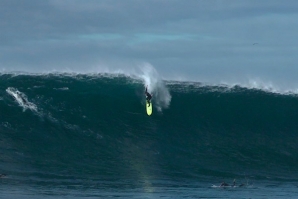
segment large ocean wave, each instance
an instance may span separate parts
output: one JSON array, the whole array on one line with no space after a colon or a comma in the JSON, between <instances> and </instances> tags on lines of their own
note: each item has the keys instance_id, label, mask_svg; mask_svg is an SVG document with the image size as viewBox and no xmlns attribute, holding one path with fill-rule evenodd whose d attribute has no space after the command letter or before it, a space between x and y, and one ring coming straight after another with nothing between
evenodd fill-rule
<instances>
[{"instance_id":1,"label":"large ocean wave","mask_svg":"<svg viewBox=\"0 0 298 199\"><path fill-rule=\"evenodd\" d=\"M280 180L297 180L298 160L297 130L298 106L296 93L281 93L239 86L211 85L195 82L163 81L154 70L148 69L141 76L132 76L109 74L94 74L90 75L76 74L1 74L0 83L0 123L1 141L0 149L1 159L0 170L23 183L46 182L50 184L73 183L81 180L92 179L97 182L101 180L127 180L148 183L154 180L178 180L185 179L197 181L208 181L225 178L246 178ZM145 110L144 88L147 84L153 95L153 116L147 116Z\"/></svg>"}]
</instances>

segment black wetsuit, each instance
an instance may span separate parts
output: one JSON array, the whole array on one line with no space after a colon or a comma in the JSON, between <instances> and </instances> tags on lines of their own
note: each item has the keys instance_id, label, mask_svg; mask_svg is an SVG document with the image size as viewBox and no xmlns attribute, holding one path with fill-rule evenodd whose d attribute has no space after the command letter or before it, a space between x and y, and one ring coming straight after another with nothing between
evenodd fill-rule
<instances>
[{"instance_id":1,"label":"black wetsuit","mask_svg":"<svg viewBox=\"0 0 298 199\"><path fill-rule=\"evenodd\" d=\"M146 99L149 105L148 106L149 108L150 104L150 100L152 99L152 95L151 94L147 92L147 87L145 91Z\"/></svg>"},{"instance_id":2,"label":"black wetsuit","mask_svg":"<svg viewBox=\"0 0 298 199\"><path fill-rule=\"evenodd\" d=\"M224 182L219 186L222 187L228 186L230 185Z\"/></svg>"},{"instance_id":3,"label":"black wetsuit","mask_svg":"<svg viewBox=\"0 0 298 199\"><path fill-rule=\"evenodd\" d=\"M152 99L152 95L147 92L146 93L146 97L147 101L150 101Z\"/></svg>"}]
</instances>

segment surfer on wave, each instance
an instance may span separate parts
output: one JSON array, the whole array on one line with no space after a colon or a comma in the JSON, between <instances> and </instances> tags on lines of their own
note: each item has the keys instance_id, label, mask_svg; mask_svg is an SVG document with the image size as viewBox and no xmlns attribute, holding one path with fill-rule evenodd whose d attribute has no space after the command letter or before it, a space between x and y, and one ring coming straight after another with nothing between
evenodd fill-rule
<instances>
[{"instance_id":1,"label":"surfer on wave","mask_svg":"<svg viewBox=\"0 0 298 199\"><path fill-rule=\"evenodd\" d=\"M229 186L230 185L225 182L222 182L220 186L221 187Z\"/></svg>"},{"instance_id":2,"label":"surfer on wave","mask_svg":"<svg viewBox=\"0 0 298 199\"><path fill-rule=\"evenodd\" d=\"M234 179L233 184L231 187L241 187L245 185L242 183L237 186L236 183L236 179ZM230 185L228 183L224 182L222 182L220 186L221 187L229 187Z\"/></svg>"},{"instance_id":3,"label":"surfer on wave","mask_svg":"<svg viewBox=\"0 0 298 199\"><path fill-rule=\"evenodd\" d=\"M147 87L146 85L145 91L146 99L148 103L148 108L150 105L150 101L152 98L152 96L149 92L148 94Z\"/></svg>"},{"instance_id":4,"label":"surfer on wave","mask_svg":"<svg viewBox=\"0 0 298 199\"><path fill-rule=\"evenodd\" d=\"M0 174L0 178L2 178L6 177L6 174Z\"/></svg>"}]
</instances>

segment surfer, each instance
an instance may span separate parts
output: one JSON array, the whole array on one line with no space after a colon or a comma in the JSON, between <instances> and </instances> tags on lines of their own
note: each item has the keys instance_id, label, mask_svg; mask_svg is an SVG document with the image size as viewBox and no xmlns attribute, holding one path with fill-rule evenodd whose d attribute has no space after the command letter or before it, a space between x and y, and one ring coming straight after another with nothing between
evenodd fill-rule
<instances>
[{"instance_id":1,"label":"surfer","mask_svg":"<svg viewBox=\"0 0 298 199\"><path fill-rule=\"evenodd\" d=\"M230 185L224 182L222 182L220 186L221 187L229 186Z\"/></svg>"},{"instance_id":2,"label":"surfer","mask_svg":"<svg viewBox=\"0 0 298 199\"><path fill-rule=\"evenodd\" d=\"M0 174L0 178L6 177L6 174Z\"/></svg>"},{"instance_id":3,"label":"surfer","mask_svg":"<svg viewBox=\"0 0 298 199\"><path fill-rule=\"evenodd\" d=\"M152 98L152 96L149 92L148 94L147 87L146 85L145 91L146 99L148 103L148 107L150 107L150 101Z\"/></svg>"},{"instance_id":4,"label":"surfer","mask_svg":"<svg viewBox=\"0 0 298 199\"><path fill-rule=\"evenodd\" d=\"M233 183L234 184L230 186L232 187L242 187L246 185L242 183L237 186L236 184L236 180L234 178ZM223 181L219 187L229 187L230 185L228 183L224 182Z\"/></svg>"}]
</instances>

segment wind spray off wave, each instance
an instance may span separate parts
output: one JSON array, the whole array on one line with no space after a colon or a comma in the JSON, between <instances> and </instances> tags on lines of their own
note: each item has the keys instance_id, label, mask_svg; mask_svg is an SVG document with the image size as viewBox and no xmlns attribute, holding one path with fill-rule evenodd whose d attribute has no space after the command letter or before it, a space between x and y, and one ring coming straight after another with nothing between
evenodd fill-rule
<instances>
[{"instance_id":1,"label":"wind spray off wave","mask_svg":"<svg viewBox=\"0 0 298 199\"><path fill-rule=\"evenodd\" d=\"M164 82L156 70L153 66L147 63L141 66L140 67L142 75L140 76L146 86L148 86L148 91L153 94L153 99L158 111L162 111L162 109L168 108L170 104L171 100L171 96L169 91Z\"/></svg>"}]
</instances>

